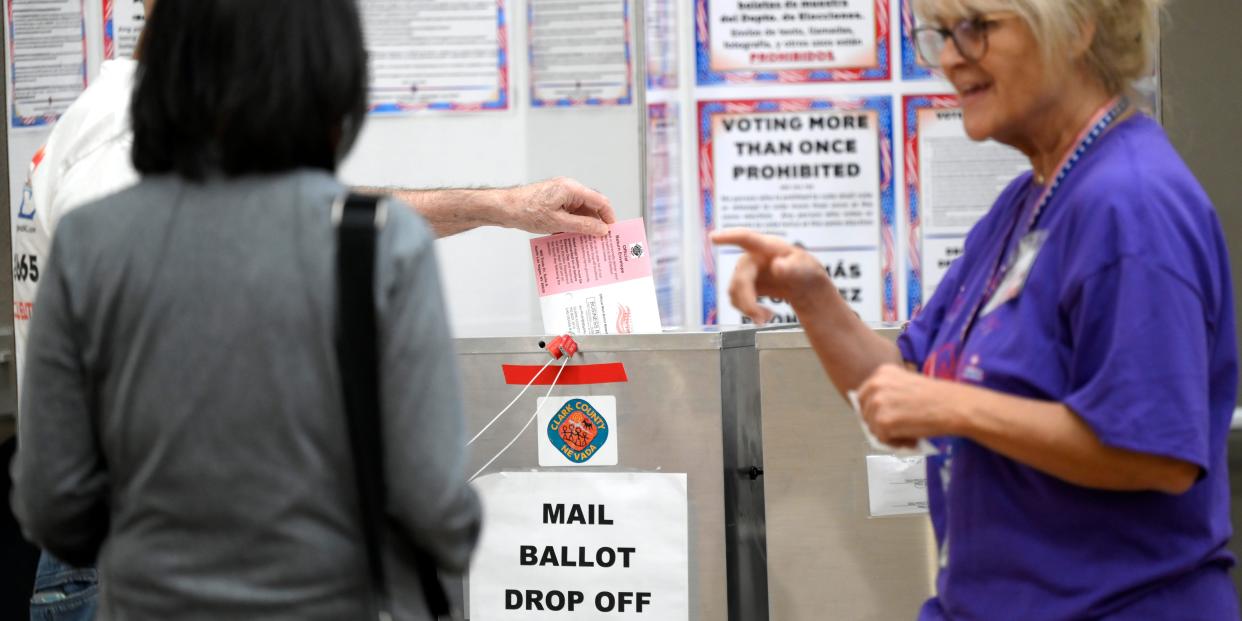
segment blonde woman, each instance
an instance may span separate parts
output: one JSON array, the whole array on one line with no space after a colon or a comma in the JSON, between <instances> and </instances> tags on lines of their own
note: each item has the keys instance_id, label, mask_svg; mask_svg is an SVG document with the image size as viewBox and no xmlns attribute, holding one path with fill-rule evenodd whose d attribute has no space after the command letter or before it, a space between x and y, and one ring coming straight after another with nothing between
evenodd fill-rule
<instances>
[{"instance_id":1,"label":"blonde woman","mask_svg":"<svg viewBox=\"0 0 1242 621\"><path fill-rule=\"evenodd\" d=\"M734 305L760 322L770 316L756 295L790 299L832 381L840 391L858 390L866 422L879 439L902 446L930 437L941 452L928 459L930 512L940 549L937 595L923 606L919 619L996 619L1222 620L1239 618L1230 569L1226 438L1236 398L1238 368L1229 262L1220 226L1208 198L1155 122L1136 108L1127 86L1146 74L1155 43L1158 0L917 0L919 52L942 71L961 96L966 130L974 140L995 139L1028 155L1033 171L1015 179L969 235L962 255L896 345L879 338L853 315L816 259L780 239L742 230L718 232L713 240L745 249L730 291Z\"/></svg>"}]
</instances>

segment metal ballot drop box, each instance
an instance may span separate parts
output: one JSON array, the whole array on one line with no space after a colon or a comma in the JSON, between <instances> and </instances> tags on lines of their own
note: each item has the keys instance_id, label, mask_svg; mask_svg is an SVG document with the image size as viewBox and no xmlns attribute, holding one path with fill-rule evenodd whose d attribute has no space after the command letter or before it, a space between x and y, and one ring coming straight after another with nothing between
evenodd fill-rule
<instances>
[{"instance_id":1,"label":"metal ballot drop box","mask_svg":"<svg viewBox=\"0 0 1242 621\"><path fill-rule=\"evenodd\" d=\"M933 588L936 568L934 538L926 514L870 518L866 456L879 453L869 447L850 405L837 394L800 329L757 333L756 344L759 359L765 466L765 485L770 619L784 621L913 619ZM895 340L897 329L880 329L882 335Z\"/></svg>"},{"instance_id":2,"label":"metal ballot drop box","mask_svg":"<svg viewBox=\"0 0 1242 621\"><path fill-rule=\"evenodd\" d=\"M739 328L689 333L575 337L581 348L569 365L622 363L627 377L626 382L557 386L553 395L614 395L624 424L617 465L592 468L586 471L687 473L689 520L689 618L696 621L760 621L769 618L764 551L764 490L755 335L754 329ZM522 385L507 384L501 365L541 365L549 360L542 337L460 338L456 343L462 377L468 435L474 435L521 390ZM536 384L470 448L469 474L478 470L520 431L549 387ZM531 425L508 451L483 472L554 470L564 472L564 468L540 468L536 452L537 425Z\"/></svg>"}]
</instances>

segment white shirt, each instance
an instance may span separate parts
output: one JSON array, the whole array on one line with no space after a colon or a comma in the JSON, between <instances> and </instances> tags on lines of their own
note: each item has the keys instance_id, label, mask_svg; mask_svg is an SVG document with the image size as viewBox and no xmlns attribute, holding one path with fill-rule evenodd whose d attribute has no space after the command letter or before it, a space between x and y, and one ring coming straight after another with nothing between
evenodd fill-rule
<instances>
[{"instance_id":1,"label":"white shirt","mask_svg":"<svg viewBox=\"0 0 1242 621\"><path fill-rule=\"evenodd\" d=\"M129 116L129 107L137 62L131 59L104 61L98 77L65 112L55 125L46 143L33 158L21 201L11 215L14 288L14 331L19 388L23 375L25 343L39 279L46 262L55 228L61 217L71 210L135 184L139 179L130 159L133 139Z\"/></svg>"}]
</instances>

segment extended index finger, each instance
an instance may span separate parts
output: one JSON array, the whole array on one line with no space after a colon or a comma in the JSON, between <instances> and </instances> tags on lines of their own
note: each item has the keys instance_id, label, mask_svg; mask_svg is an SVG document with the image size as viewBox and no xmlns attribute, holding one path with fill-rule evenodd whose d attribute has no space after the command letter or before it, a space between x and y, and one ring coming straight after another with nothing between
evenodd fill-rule
<instances>
[{"instance_id":1,"label":"extended index finger","mask_svg":"<svg viewBox=\"0 0 1242 621\"><path fill-rule=\"evenodd\" d=\"M750 229L740 228L732 228L713 232L710 237L713 243L719 245L735 245L748 252L769 256L780 255L792 246L778 237L762 234Z\"/></svg>"}]
</instances>

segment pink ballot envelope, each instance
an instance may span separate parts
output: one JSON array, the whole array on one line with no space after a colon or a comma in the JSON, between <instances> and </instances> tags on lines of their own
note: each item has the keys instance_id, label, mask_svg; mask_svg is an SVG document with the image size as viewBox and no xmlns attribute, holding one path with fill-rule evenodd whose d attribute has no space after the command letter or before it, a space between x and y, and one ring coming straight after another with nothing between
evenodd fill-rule
<instances>
[{"instance_id":1,"label":"pink ballot envelope","mask_svg":"<svg viewBox=\"0 0 1242 621\"><path fill-rule=\"evenodd\" d=\"M531 248L545 331L552 334L598 335L661 332L661 324L643 219L638 218L615 223L607 236L597 237L581 234L559 234L532 239Z\"/></svg>"}]
</instances>

